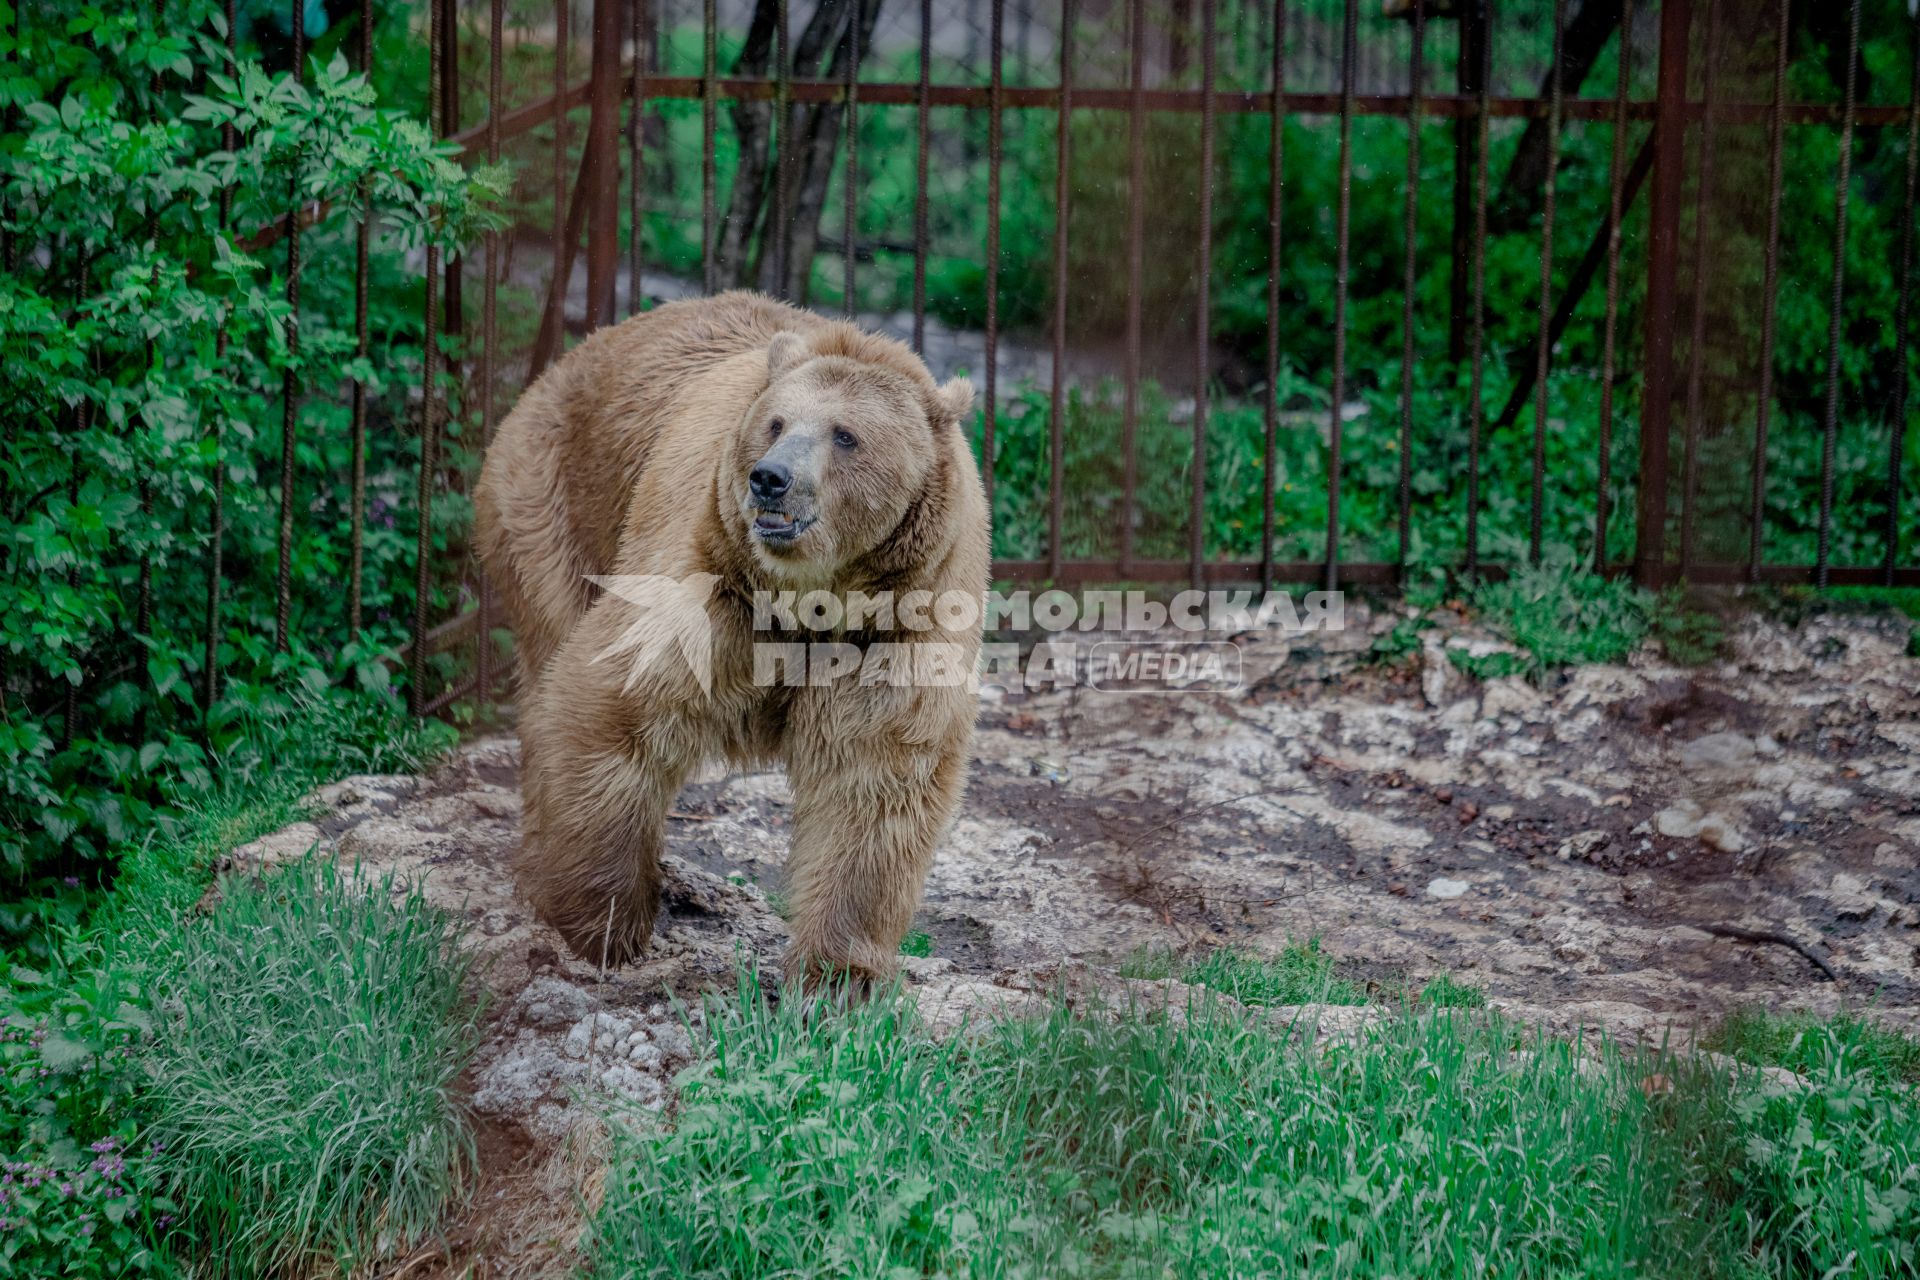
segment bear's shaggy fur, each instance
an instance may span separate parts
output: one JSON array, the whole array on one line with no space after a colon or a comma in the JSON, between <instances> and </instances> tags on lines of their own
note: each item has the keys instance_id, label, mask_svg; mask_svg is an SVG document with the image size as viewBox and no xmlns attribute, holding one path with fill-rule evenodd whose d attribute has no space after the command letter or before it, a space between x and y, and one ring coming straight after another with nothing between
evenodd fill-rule
<instances>
[{"instance_id":1,"label":"bear's shaggy fur","mask_svg":"<svg viewBox=\"0 0 1920 1280\"><path fill-rule=\"evenodd\" d=\"M979 625L883 632L778 634L754 627L756 592L963 592L979 600L989 573L988 521L979 475L961 426L973 394L964 379L940 387L906 346L750 293L672 303L594 334L537 380L496 433L476 495L479 554L516 634L525 796L521 881L535 907L585 959L622 962L647 943L658 907L664 815L690 772L712 757L743 765L784 761L794 798L789 877L793 947L786 964L795 976L888 974L917 905L933 851L962 793L978 696L971 685L838 680L794 686L755 676L755 641L941 644L971 673L980 648ZM624 657L647 627L647 606L593 587L590 575L655 575L691 585L712 631L709 687L677 657L640 664ZM774 500L748 483L757 466L778 458L792 464L792 492Z\"/></svg>"}]
</instances>

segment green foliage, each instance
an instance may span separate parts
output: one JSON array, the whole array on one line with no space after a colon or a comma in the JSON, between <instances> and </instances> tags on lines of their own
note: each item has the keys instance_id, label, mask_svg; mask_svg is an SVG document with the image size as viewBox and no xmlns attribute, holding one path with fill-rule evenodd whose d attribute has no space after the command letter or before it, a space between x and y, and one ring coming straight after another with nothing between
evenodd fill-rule
<instances>
[{"instance_id":1,"label":"green foliage","mask_svg":"<svg viewBox=\"0 0 1920 1280\"><path fill-rule=\"evenodd\" d=\"M1504 581L1483 583L1474 589L1471 600L1488 623L1529 654L1537 668L1622 661L1647 634L1650 597L1627 582L1604 578L1582 570L1568 555L1546 557L1541 564L1517 569Z\"/></svg>"},{"instance_id":2,"label":"green foliage","mask_svg":"<svg viewBox=\"0 0 1920 1280\"><path fill-rule=\"evenodd\" d=\"M1920 1092L1920 1043L1850 1013L1822 1019L1801 1015L1776 1016L1749 1010L1730 1016L1706 1042L1750 1063L1788 1067L1801 1079L1759 1078L1732 1099L1726 1123L1740 1145L1721 1192L1731 1212L1748 1222L1760 1274L1909 1276L1920 1266Z\"/></svg>"},{"instance_id":3,"label":"green foliage","mask_svg":"<svg viewBox=\"0 0 1920 1280\"><path fill-rule=\"evenodd\" d=\"M458 924L424 902L418 890L341 874L330 862L308 860L271 873L256 883L230 876L210 916L177 932L158 982L162 1017L148 1065L154 1126L168 1153L176 1198L185 1206L187 1247L216 1275L263 1276L335 1267L346 1273L410 1248L433 1227L473 1161L473 1140L453 1092L477 1041L477 1009L464 990L471 962L457 950Z\"/></svg>"},{"instance_id":4,"label":"green foliage","mask_svg":"<svg viewBox=\"0 0 1920 1280\"><path fill-rule=\"evenodd\" d=\"M1920 1218L1898 1191L1915 1176L1911 1102L1864 1083L1788 1101L1700 1065L1539 1039L1489 1016L1448 1011L1396 1018L1325 1047L1201 1004L1176 1017L1061 1007L1036 1020L993 1021L936 1044L889 995L849 1012L790 998L771 1010L748 982L738 998L708 1004L712 1062L685 1075L677 1122L639 1115L617 1128L611 1170L586 1250L593 1274L724 1277L777 1275L1202 1277L1223 1275L1816 1276L1856 1245L1859 1274L1899 1274ZM1773 1135L1793 1142L1786 1107L1818 1110L1816 1137L1793 1146L1802 1175L1821 1165L1832 1181L1778 1180ZM1842 1147L1824 1153L1817 1142L1846 1124ZM1848 1202L1857 1222L1830 1211Z\"/></svg>"},{"instance_id":5,"label":"green foliage","mask_svg":"<svg viewBox=\"0 0 1920 1280\"><path fill-rule=\"evenodd\" d=\"M1421 652L1422 645L1420 633L1424 625L1424 618L1420 616L1399 619L1391 629L1375 637L1369 646L1367 653L1368 661L1388 665L1397 665L1408 661Z\"/></svg>"},{"instance_id":6,"label":"green foliage","mask_svg":"<svg viewBox=\"0 0 1920 1280\"><path fill-rule=\"evenodd\" d=\"M0 1143L15 1179L0 1186L0 1275L122 1275L169 1271L170 1247L183 1232L172 1186L172 1161L152 1129L153 971L155 960L176 954L180 932L200 927L194 909L215 856L299 817L298 799L316 783L346 773L414 768L445 743L445 726L407 727L395 734L393 721L370 706L357 722L328 701L316 700L287 713L252 718L246 740L232 748L215 787L188 812L157 827L126 859L111 892L97 897L82 922L77 887L13 922L28 933L11 960L0 1002Z\"/></svg>"},{"instance_id":7,"label":"green foliage","mask_svg":"<svg viewBox=\"0 0 1920 1280\"><path fill-rule=\"evenodd\" d=\"M1726 1016L1702 1039L1702 1046L1757 1066L1778 1066L1808 1075L1837 1055L1844 1056L1848 1069L1865 1074L1878 1084L1920 1084L1920 1040L1894 1030L1866 1016L1844 1011L1825 1018L1803 1013L1775 1014L1759 1008L1742 1008Z\"/></svg>"},{"instance_id":8,"label":"green foliage","mask_svg":"<svg viewBox=\"0 0 1920 1280\"><path fill-rule=\"evenodd\" d=\"M107 859L210 789L211 765L246 739L248 719L324 696L345 716L396 697L382 655L399 643L412 560L411 493L420 445L407 390L420 384L420 281L403 256L430 240L449 247L486 224L499 175L468 176L417 120L376 106L371 89L338 58L310 65L305 85L225 56L216 3L75 10L27 0L19 22L0 4L0 48L12 66L0 92L20 123L0 147L0 223L18 266L0 275L0 383L8 400L7 448L0 452L0 867L20 892L43 894L62 876L101 876ZM352 375L368 384L365 631L349 638L341 584L349 577L350 443L342 384ZM275 652L281 380L296 378L290 647ZM286 250L250 251L245 240L299 200L320 217L301 237L303 297L297 318L286 301ZM202 715L214 491L224 487L222 617L215 639L222 696ZM371 200L378 219L371 260L369 357L356 358L352 290L353 218ZM456 537L460 512L435 537Z\"/></svg>"},{"instance_id":9,"label":"green foliage","mask_svg":"<svg viewBox=\"0 0 1920 1280\"><path fill-rule=\"evenodd\" d=\"M1268 958L1223 948L1212 951L1184 971L1184 980L1212 988L1250 1005L1293 1005L1311 1003L1354 1005L1367 1003L1363 986L1337 976L1334 958L1324 953L1316 937L1303 944L1291 944Z\"/></svg>"},{"instance_id":10,"label":"green foliage","mask_svg":"<svg viewBox=\"0 0 1920 1280\"><path fill-rule=\"evenodd\" d=\"M1437 1008L1481 1008L1486 1006L1486 993L1484 989L1459 982L1451 974L1443 973L1433 978L1421 988L1418 998L1420 1003Z\"/></svg>"},{"instance_id":11,"label":"green foliage","mask_svg":"<svg viewBox=\"0 0 1920 1280\"><path fill-rule=\"evenodd\" d=\"M933 953L933 938L924 931L915 930L908 933L902 940L899 949L900 955L918 958L929 958Z\"/></svg>"},{"instance_id":12,"label":"green foliage","mask_svg":"<svg viewBox=\"0 0 1920 1280\"><path fill-rule=\"evenodd\" d=\"M0 992L0 1151L7 1153L0 1175L0 1277L161 1275L169 1271L161 1244L178 1210L169 1197L163 1151L140 1122L133 1105L142 1082L137 1055L151 1042L151 1015L137 978L112 962L99 945L74 941L41 970L14 963Z\"/></svg>"}]
</instances>

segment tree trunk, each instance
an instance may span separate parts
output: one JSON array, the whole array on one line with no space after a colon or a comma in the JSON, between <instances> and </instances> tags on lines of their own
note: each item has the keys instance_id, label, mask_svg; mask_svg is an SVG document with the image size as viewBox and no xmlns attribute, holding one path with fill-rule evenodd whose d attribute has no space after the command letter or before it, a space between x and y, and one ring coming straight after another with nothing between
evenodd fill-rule
<instances>
[{"instance_id":1,"label":"tree trunk","mask_svg":"<svg viewBox=\"0 0 1920 1280\"><path fill-rule=\"evenodd\" d=\"M841 135L844 108L839 103L789 106L785 128L775 140L772 102L738 102L731 107L740 142L741 162L716 248L721 277L735 287L757 287L781 297L804 303L827 189ZM842 78L851 52L850 35L857 21L860 51L870 48L881 0L823 0L791 46L789 74L795 78ZM758 0L734 75L768 75L776 52L777 0ZM785 151L792 209L777 210L778 172ZM786 220L787 249L784 273L774 254L774 238L783 216Z\"/></svg>"}]
</instances>

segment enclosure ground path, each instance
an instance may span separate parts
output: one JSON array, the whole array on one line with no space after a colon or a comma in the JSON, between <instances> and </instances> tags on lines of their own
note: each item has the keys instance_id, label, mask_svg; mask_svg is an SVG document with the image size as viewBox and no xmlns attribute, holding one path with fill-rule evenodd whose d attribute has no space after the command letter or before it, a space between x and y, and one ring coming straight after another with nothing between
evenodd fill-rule
<instances>
[{"instance_id":1,"label":"enclosure ground path","mask_svg":"<svg viewBox=\"0 0 1920 1280\"><path fill-rule=\"evenodd\" d=\"M1757 617L1736 624L1723 662L1690 670L1644 661L1574 670L1543 682L1469 679L1446 651L1493 652L1501 643L1464 622L1431 629L1412 663L1370 663L1366 647L1397 618L1351 602L1346 633L1241 636L1248 680L1240 692L1115 695L1082 690L986 696L968 800L936 857L918 927L932 938L932 958L907 961L910 989L936 1023L1075 982L1102 981L1140 947L1274 948L1316 935L1349 975L1389 993L1442 972L1486 988L1494 1005L1557 1030L1656 1042L1741 1003L1826 1010L1875 1000L1884 1018L1920 1026L1920 663L1905 656L1906 628L1891 620L1825 615L1795 626ZM234 852L236 870L298 856L311 847L425 885L428 897L467 918L493 1004L470 1095L482 1128L488 1182L456 1248L491 1260L487 1274L538 1274L559 1267L594 1179L593 1100L610 1095L659 1107L694 1050L673 998L728 984L742 958L771 968L787 938L778 908L791 800L780 773L713 774L685 791L670 823L666 909L645 961L609 972L570 955L515 894L510 868L520 816L515 739L492 735L469 743L430 778L355 777L322 790L311 818Z\"/></svg>"}]
</instances>

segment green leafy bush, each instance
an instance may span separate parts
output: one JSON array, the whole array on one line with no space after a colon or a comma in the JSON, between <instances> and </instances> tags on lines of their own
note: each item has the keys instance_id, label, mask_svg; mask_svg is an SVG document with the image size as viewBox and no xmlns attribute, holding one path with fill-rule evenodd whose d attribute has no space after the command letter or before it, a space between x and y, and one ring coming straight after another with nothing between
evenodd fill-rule
<instances>
[{"instance_id":1,"label":"green leafy bush","mask_svg":"<svg viewBox=\"0 0 1920 1280\"><path fill-rule=\"evenodd\" d=\"M218 5L208 0L103 9L25 0L21 12L0 4L0 48L11 64L0 93L20 124L0 145L0 222L11 257L0 277L0 382L8 401L7 447L0 454L0 868L19 892L42 891L62 875L96 877L108 857L210 786L210 762L244 743L247 717L284 708L301 696L394 703L385 654L401 640L412 558L418 407L407 394L420 383L421 280L404 256L431 240L450 247L485 224L496 177L470 178L418 120L376 105L371 88L338 58L309 66L305 84L225 55ZM364 630L350 636L342 585L349 575L351 447L344 384L352 376L369 388ZM290 645L275 652L282 376L296 378ZM301 235L303 293L297 318L287 302L285 245L250 251L248 239L299 200L318 220ZM371 269L369 356L355 357L352 223L364 199L378 210ZM214 652L221 694L206 711L208 577L217 538L225 560ZM458 532L460 512L435 525L440 545ZM223 490L223 530L214 533L214 491Z\"/></svg>"}]
</instances>

